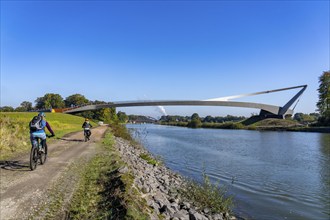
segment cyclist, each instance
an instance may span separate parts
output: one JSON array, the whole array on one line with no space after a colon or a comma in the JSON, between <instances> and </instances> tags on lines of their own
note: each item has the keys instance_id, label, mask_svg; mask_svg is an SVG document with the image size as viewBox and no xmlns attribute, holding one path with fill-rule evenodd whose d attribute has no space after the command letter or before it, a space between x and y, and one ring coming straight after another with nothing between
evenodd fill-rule
<instances>
[{"instance_id":1,"label":"cyclist","mask_svg":"<svg viewBox=\"0 0 330 220\"><path fill-rule=\"evenodd\" d=\"M37 143L37 138L40 138L42 146L45 146L46 142L46 138L45 127L47 127L48 131L53 135L51 136L55 136L55 134L52 129L48 122L46 121L45 117L46 117L44 112L40 112L38 115L38 119L35 120L41 120L35 122L39 124L38 126L31 126L36 117L30 122L30 138L32 146Z\"/></svg>"},{"instance_id":2,"label":"cyclist","mask_svg":"<svg viewBox=\"0 0 330 220\"><path fill-rule=\"evenodd\" d=\"M88 140L90 135L91 137L91 133L90 128L94 127L90 124L88 117L87 119L86 117L84 124L83 122L82 128L84 128L84 133L85 137L87 134Z\"/></svg>"}]
</instances>

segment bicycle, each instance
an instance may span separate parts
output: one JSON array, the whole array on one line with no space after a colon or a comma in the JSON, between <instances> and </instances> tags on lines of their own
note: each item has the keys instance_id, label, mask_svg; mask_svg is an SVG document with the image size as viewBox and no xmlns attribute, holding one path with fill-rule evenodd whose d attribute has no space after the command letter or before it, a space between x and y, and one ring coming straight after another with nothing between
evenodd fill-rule
<instances>
[{"instance_id":1,"label":"bicycle","mask_svg":"<svg viewBox=\"0 0 330 220\"><path fill-rule=\"evenodd\" d=\"M90 132L89 128L85 128L84 131L84 139L86 143L88 140L90 140L91 130Z\"/></svg>"},{"instance_id":2,"label":"bicycle","mask_svg":"<svg viewBox=\"0 0 330 220\"><path fill-rule=\"evenodd\" d=\"M41 145L41 140L40 138L36 138L36 142L38 143L33 145L35 146L32 146L30 156L30 168L31 170L35 170L37 166L38 162L38 160L40 160L40 164L42 165L46 162L47 158L48 149L47 144L46 142L44 146ZM48 136L47 134L47 137L51 137L53 136Z\"/></svg>"}]
</instances>

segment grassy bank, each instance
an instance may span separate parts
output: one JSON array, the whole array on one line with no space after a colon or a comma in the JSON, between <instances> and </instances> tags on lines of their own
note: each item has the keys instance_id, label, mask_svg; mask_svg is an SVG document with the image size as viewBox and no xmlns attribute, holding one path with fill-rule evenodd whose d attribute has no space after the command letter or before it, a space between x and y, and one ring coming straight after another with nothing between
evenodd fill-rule
<instances>
[{"instance_id":1,"label":"grassy bank","mask_svg":"<svg viewBox=\"0 0 330 220\"><path fill-rule=\"evenodd\" d=\"M28 125L30 121L37 113L23 112L25 113L8 113L0 112L0 137L1 135L0 144L0 160L8 159L14 157L20 153L29 152L31 147L29 136L29 127ZM46 120L48 121L56 135L56 138L60 138L64 135L68 133L77 131L81 131L81 126L84 121L84 118L67 114L55 113L46 113ZM97 125L96 124L92 122L93 125Z\"/></svg>"},{"instance_id":2,"label":"grassy bank","mask_svg":"<svg viewBox=\"0 0 330 220\"><path fill-rule=\"evenodd\" d=\"M223 123L201 123L201 125L197 127L202 128L209 128L226 129L242 129L245 127L239 122L227 122ZM175 126L184 127L188 127L189 123L187 122L162 122L159 124L164 125Z\"/></svg>"},{"instance_id":3,"label":"grassy bank","mask_svg":"<svg viewBox=\"0 0 330 220\"><path fill-rule=\"evenodd\" d=\"M113 146L114 144L114 136L109 131L105 137L102 145L103 151L92 159L86 167L79 182L79 186L73 197L69 211L69 219L148 219L147 211L148 207L144 199L142 199L138 191L133 185L133 180L134 178L128 170L125 172L120 172L121 169L126 166L121 160L119 154Z\"/></svg>"},{"instance_id":4,"label":"grassy bank","mask_svg":"<svg viewBox=\"0 0 330 220\"><path fill-rule=\"evenodd\" d=\"M300 124L296 121L289 119L272 119L254 120L250 118L244 121L238 122L213 123L201 123L200 128L223 129L235 129L258 130L281 131L294 131L309 132L313 132L330 133L330 127L310 127ZM161 122L161 125L177 126L184 127L188 127L188 122Z\"/></svg>"}]
</instances>

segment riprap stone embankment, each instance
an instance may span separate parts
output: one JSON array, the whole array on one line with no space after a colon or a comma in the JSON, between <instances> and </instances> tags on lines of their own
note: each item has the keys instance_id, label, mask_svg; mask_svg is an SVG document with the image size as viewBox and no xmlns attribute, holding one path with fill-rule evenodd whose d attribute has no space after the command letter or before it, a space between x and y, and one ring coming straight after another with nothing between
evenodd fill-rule
<instances>
[{"instance_id":1,"label":"riprap stone embankment","mask_svg":"<svg viewBox=\"0 0 330 220\"><path fill-rule=\"evenodd\" d=\"M193 202L184 200L179 194L177 190L185 186L185 182L183 178L169 169L162 165L155 166L147 163L144 159L140 158L140 154L150 154L142 147L134 147L127 141L117 137L115 147L119 150L122 159L129 167L121 167L118 171L123 173L128 172L132 172L134 179L134 184L145 199L152 212L150 215L151 219L158 219L189 220L203 220L209 219L216 220L229 219L233 220L237 218L231 216L227 213L211 213L208 208L200 209L195 206Z\"/></svg>"}]
</instances>

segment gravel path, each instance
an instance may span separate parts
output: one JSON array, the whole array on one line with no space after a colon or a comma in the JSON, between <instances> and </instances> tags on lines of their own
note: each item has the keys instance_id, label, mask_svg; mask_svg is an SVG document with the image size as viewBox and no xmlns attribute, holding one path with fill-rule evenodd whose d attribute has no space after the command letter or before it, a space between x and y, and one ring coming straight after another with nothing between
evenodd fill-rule
<instances>
[{"instance_id":1,"label":"gravel path","mask_svg":"<svg viewBox=\"0 0 330 220\"><path fill-rule=\"evenodd\" d=\"M61 139L56 140L47 146L49 147L47 162L43 165L38 165L37 169L32 172L29 168L29 154L11 161L1 162L0 177L0 220L15 219L25 219L33 216L37 216L41 217L49 213L50 203L55 203L49 198L56 198L56 196L61 195L61 204L63 204L63 200L69 200L75 186L76 179L75 174L69 171L72 164L87 161L96 153L96 144L103 136L107 128L106 126L100 126L92 130L92 134L91 141L87 142L83 142L83 132L78 132L67 135Z\"/></svg>"}]
</instances>

